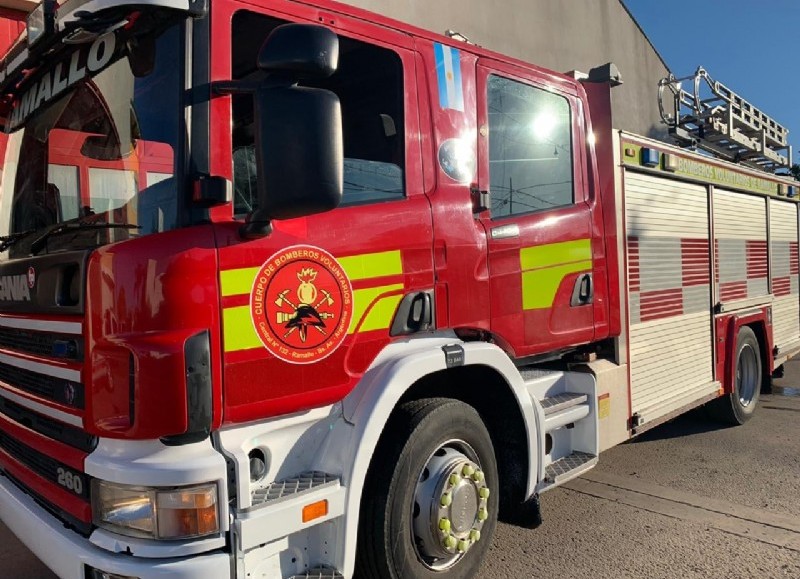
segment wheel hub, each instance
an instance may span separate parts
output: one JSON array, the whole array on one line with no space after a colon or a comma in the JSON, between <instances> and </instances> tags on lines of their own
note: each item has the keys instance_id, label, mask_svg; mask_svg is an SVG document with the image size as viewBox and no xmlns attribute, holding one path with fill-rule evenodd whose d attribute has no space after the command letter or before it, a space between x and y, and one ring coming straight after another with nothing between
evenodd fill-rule
<instances>
[{"instance_id":1,"label":"wheel hub","mask_svg":"<svg viewBox=\"0 0 800 579\"><path fill-rule=\"evenodd\" d=\"M456 444L450 443L439 448L430 458L423 471L417 484L414 498L413 525L414 542L420 559L431 569L439 570L452 566L472 545L480 540L481 529L488 518L488 499L490 492L485 480L485 476L471 448L465 443L459 443L463 448L455 448Z\"/></svg>"}]
</instances>

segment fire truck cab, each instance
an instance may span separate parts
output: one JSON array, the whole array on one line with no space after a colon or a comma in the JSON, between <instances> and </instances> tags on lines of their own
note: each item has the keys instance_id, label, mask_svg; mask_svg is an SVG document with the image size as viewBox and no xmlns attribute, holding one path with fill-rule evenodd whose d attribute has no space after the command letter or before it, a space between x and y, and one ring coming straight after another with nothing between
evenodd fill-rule
<instances>
[{"instance_id":1,"label":"fire truck cab","mask_svg":"<svg viewBox=\"0 0 800 579\"><path fill-rule=\"evenodd\" d=\"M593 468L601 451L691 407L712 402L721 418L741 424L753 413L763 378L799 348L796 210L787 182L611 130L610 87L620 80L614 66L596 69L585 79L561 75L328 0L45 0L28 18L26 31L0 62L0 114L7 136L0 201L0 517L36 555L64 579L201 578L469 577L476 574L500 518L531 527L539 523L539 495ZM726 254L712 251L714 185L765 209L751 214L777 233L752 245L743 296L716 292L736 268L715 270ZM772 316L781 295L782 334L773 338ZM656 272L653 288L639 278L648 266ZM633 186L625 209L622 181ZM673 171L665 158L685 162Z\"/></svg>"}]
</instances>

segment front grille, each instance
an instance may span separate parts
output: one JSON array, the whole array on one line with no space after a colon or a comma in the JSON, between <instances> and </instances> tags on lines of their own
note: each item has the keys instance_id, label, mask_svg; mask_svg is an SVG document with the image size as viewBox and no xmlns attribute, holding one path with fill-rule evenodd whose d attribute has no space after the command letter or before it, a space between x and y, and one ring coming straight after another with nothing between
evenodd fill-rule
<instances>
[{"instance_id":1,"label":"front grille","mask_svg":"<svg viewBox=\"0 0 800 579\"><path fill-rule=\"evenodd\" d=\"M43 477L80 497L88 503L90 496L90 483L91 477L83 473L76 471L53 458L40 453L27 445L13 438L5 432L0 431L0 447L15 459Z\"/></svg>"},{"instance_id":2,"label":"front grille","mask_svg":"<svg viewBox=\"0 0 800 579\"><path fill-rule=\"evenodd\" d=\"M0 327L0 348L22 352L41 356L54 357L62 359L80 361L83 357L82 337L71 335L51 334L14 329Z\"/></svg>"},{"instance_id":3,"label":"front grille","mask_svg":"<svg viewBox=\"0 0 800 579\"><path fill-rule=\"evenodd\" d=\"M83 409L85 404L84 395L84 388L82 384L55 377L40 374L36 372L15 367L4 363L0 363L0 381L35 395L79 409Z\"/></svg>"},{"instance_id":4,"label":"front grille","mask_svg":"<svg viewBox=\"0 0 800 579\"><path fill-rule=\"evenodd\" d=\"M89 453L97 446L97 437L92 436L80 429L40 415L0 396L0 412L19 424L46 436L85 452Z\"/></svg>"}]
</instances>

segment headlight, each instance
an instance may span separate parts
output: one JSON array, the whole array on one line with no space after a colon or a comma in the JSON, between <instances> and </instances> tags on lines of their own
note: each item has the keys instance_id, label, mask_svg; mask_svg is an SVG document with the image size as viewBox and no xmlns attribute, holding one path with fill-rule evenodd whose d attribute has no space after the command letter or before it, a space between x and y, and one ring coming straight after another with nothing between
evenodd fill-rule
<instances>
[{"instance_id":1,"label":"headlight","mask_svg":"<svg viewBox=\"0 0 800 579\"><path fill-rule=\"evenodd\" d=\"M163 489L122 485L94 479L92 492L93 522L98 526L124 535L157 539L183 539L201 537L219 532L219 518L217 504L217 485L213 483L195 486Z\"/></svg>"}]
</instances>

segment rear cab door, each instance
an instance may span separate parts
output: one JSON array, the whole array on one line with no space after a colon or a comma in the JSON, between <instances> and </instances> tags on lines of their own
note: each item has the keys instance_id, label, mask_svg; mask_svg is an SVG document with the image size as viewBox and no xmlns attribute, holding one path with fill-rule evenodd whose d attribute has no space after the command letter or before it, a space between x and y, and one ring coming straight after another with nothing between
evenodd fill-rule
<instances>
[{"instance_id":1,"label":"rear cab door","mask_svg":"<svg viewBox=\"0 0 800 579\"><path fill-rule=\"evenodd\" d=\"M489 59L480 59L477 68L478 112L478 188L488 194L488 206L477 216L487 231L491 310L491 330L518 359L592 341L595 336L595 309L605 290L596 288L595 281L606 276L595 274L602 251L602 230L594 226L596 209L588 175L583 106L574 84L562 78Z\"/></svg>"}]
</instances>

